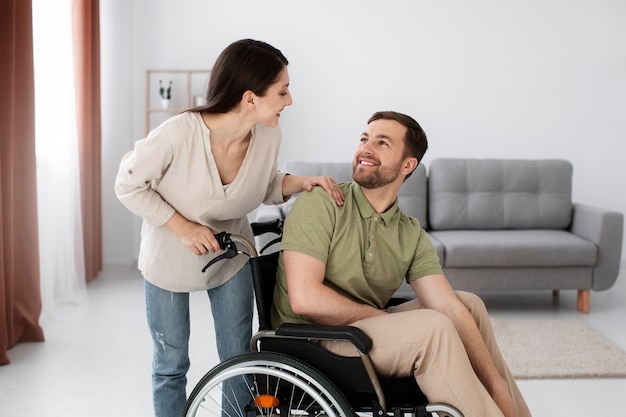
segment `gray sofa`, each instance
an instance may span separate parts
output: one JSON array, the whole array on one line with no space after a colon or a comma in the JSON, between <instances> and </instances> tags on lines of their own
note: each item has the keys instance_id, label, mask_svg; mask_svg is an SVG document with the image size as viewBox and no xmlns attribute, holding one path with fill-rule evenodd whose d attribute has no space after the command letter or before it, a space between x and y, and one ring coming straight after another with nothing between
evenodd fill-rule
<instances>
[{"instance_id":1,"label":"gray sofa","mask_svg":"<svg viewBox=\"0 0 626 417\"><path fill-rule=\"evenodd\" d=\"M557 297L560 289L578 289L578 309L588 314L590 290L606 290L615 283L620 269L623 226L623 213L571 202L573 166L567 160L446 159L433 160L427 170L422 163L402 187L399 196L399 206L406 213L418 219L431 238L436 248L445 274L455 289L473 291L552 290ZM351 163L327 163L294 162L286 164L286 171L295 175L330 175L340 182L351 180ZM260 217L286 216L294 198L271 212L261 211ZM398 293L408 295L410 289L406 284Z\"/></svg>"}]
</instances>

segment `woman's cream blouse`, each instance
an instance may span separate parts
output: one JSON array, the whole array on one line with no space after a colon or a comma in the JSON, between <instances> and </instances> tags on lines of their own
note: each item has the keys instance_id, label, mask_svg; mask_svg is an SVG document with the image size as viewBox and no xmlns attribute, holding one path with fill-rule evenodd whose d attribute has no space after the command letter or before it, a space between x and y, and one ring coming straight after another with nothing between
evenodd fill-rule
<instances>
[{"instance_id":1,"label":"woman's cream blouse","mask_svg":"<svg viewBox=\"0 0 626 417\"><path fill-rule=\"evenodd\" d=\"M134 149L123 156L115 184L115 192L121 202L135 214L143 218L138 266L147 280L160 288L175 292L188 292L213 288L227 281L246 263L247 257L243 255L216 263L204 273L200 270L215 254L196 255L172 232L164 226L176 210L188 220L207 226L216 233L226 231L254 239L246 215L262 204L277 204L283 202L282 183L285 174L278 171L277 162L281 139L280 129L257 125L253 129L248 151L236 178L228 185L222 184L210 147L210 132L198 112L186 112L169 119L150 133L147 138L136 141Z\"/></svg>"}]
</instances>

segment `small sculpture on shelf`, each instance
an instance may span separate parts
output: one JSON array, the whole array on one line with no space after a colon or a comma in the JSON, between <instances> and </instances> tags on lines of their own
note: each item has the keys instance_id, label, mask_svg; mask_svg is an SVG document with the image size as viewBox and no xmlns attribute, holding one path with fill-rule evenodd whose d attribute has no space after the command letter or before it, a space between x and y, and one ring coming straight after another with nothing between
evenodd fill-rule
<instances>
[{"instance_id":1,"label":"small sculpture on shelf","mask_svg":"<svg viewBox=\"0 0 626 417\"><path fill-rule=\"evenodd\" d=\"M162 109L168 109L170 106L172 81L170 79L167 89L163 88L162 80L159 80L159 92L161 99L161 105Z\"/></svg>"}]
</instances>

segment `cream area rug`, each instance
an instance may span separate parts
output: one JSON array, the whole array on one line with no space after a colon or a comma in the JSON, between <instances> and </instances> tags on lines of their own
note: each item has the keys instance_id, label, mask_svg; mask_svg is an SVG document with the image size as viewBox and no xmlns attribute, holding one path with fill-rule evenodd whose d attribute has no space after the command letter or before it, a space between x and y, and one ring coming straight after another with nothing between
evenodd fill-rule
<instances>
[{"instance_id":1,"label":"cream area rug","mask_svg":"<svg viewBox=\"0 0 626 417\"><path fill-rule=\"evenodd\" d=\"M518 379L602 378L626 377L626 353L618 347L578 320L514 320L492 319L495 334L502 353L514 377Z\"/></svg>"}]
</instances>

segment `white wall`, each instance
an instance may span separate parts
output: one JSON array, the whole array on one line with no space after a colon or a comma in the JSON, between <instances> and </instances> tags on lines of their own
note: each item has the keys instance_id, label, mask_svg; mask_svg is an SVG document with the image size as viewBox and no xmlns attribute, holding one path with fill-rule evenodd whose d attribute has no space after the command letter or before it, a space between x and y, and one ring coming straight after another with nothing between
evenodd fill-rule
<instances>
[{"instance_id":1,"label":"white wall","mask_svg":"<svg viewBox=\"0 0 626 417\"><path fill-rule=\"evenodd\" d=\"M137 220L117 199L114 194L114 181L121 158L131 147L135 135L133 126L139 123L139 111L133 103L134 97L140 94L139 86L133 84L132 75L135 71L132 65L132 30L133 24L132 3L125 0L106 0L100 2L101 36L101 86L102 132L103 240L103 261L105 265L128 265L134 262L138 251L137 244L138 239L134 230Z\"/></svg>"},{"instance_id":2,"label":"white wall","mask_svg":"<svg viewBox=\"0 0 626 417\"><path fill-rule=\"evenodd\" d=\"M210 68L220 51L232 41L248 37L267 41L280 49L288 57L294 105L284 111L281 121L284 137L280 161L350 161L366 119L376 110L398 110L414 116L426 130L431 145L423 163L442 157L566 158L574 164L574 201L626 212L625 166L622 162L626 136L626 3L616 0L531 0L514 2L447 0L431 1L317 0L313 1L265 0L224 1L200 0L102 0L104 158L105 264L130 263L136 255L137 224L113 196L112 186L119 159L143 133L144 72L146 68Z\"/></svg>"}]
</instances>

